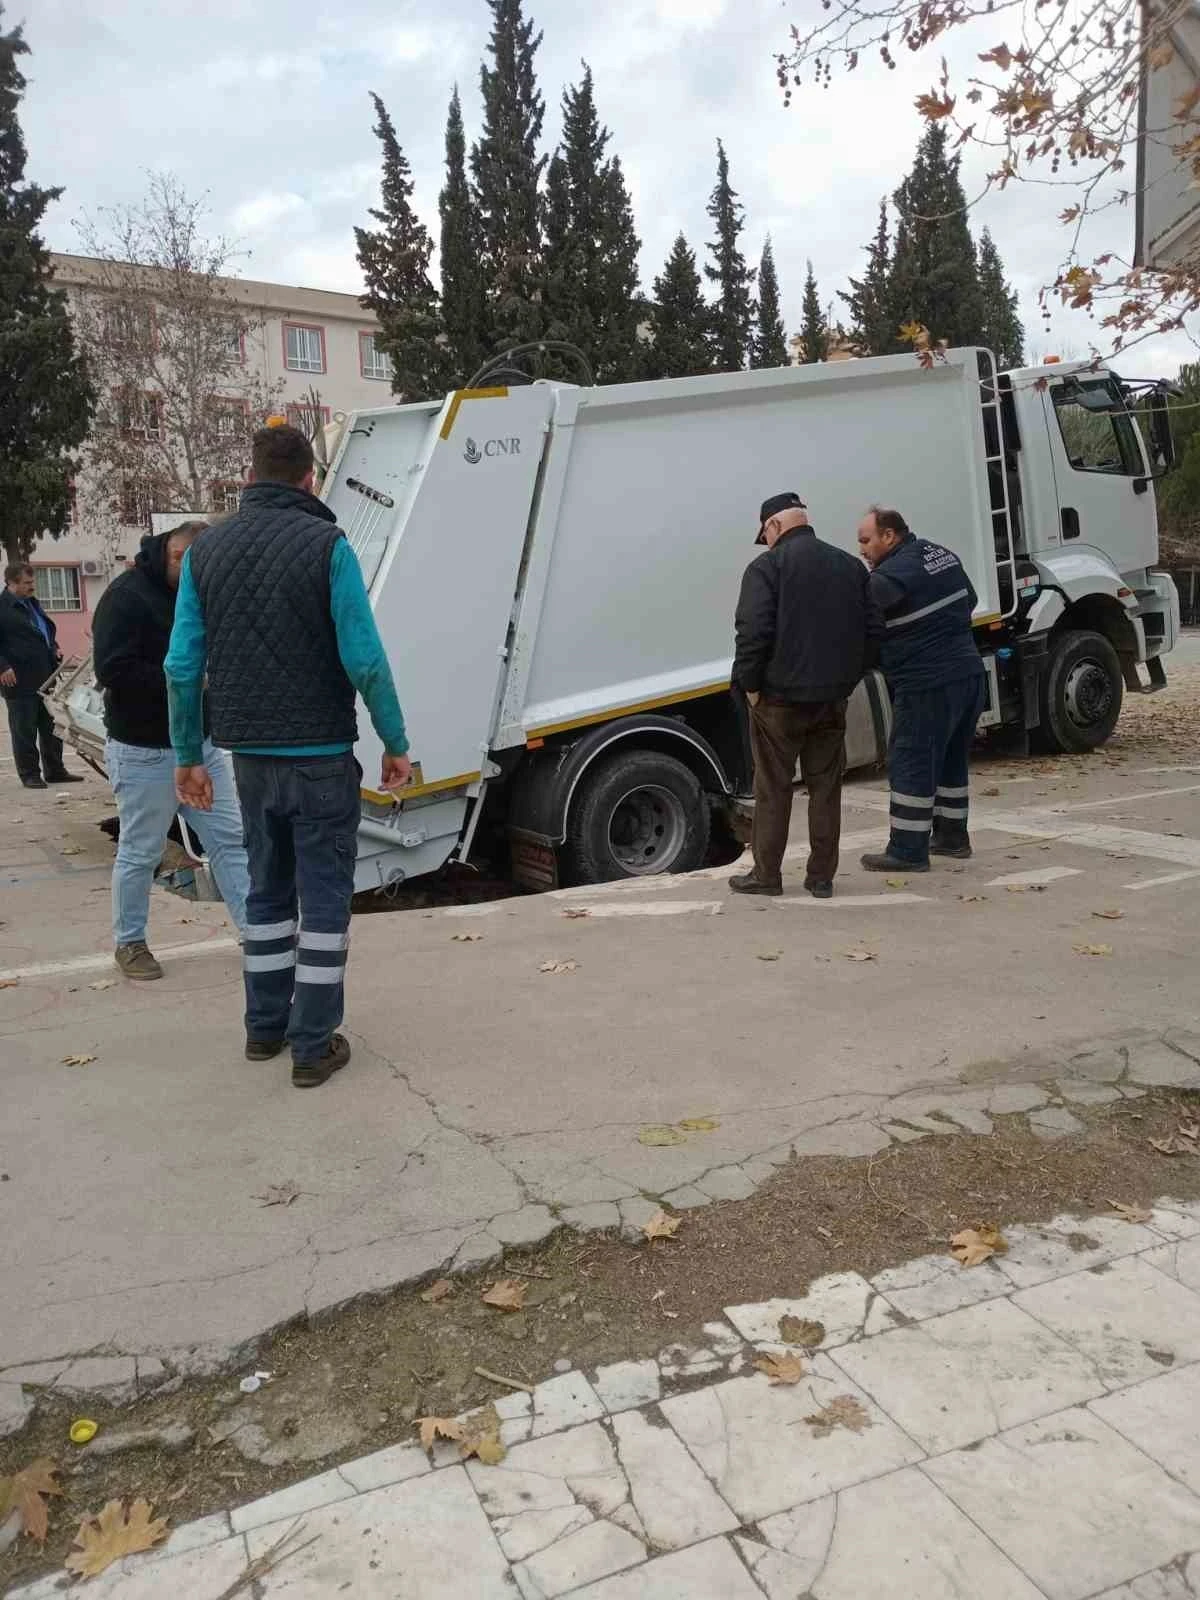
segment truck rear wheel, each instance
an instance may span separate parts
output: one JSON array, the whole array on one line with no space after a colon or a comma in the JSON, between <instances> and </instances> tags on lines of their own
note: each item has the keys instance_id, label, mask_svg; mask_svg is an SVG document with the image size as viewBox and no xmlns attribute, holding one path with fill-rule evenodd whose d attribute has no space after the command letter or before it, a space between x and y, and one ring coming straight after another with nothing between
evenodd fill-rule
<instances>
[{"instance_id":1,"label":"truck rear wheel","mask_svg":"<svg viewBox=\"0 0 1200 1600\"><path fill-rule=\"evenodd\" d=\"M680 761L654 751L631 749L585 770L571 804L562 854L566 880L577 883L599 883L635 876L691 871L704 864L711 827L708 801L695 775Z\"/></svg>"},{"instance_id":2,"label":"truck rear wheel","mask_svg":"<svg viewBox=\"0 0 1200 1600\"><path fill-rule=\"evenodd\" d=\"M1083 752L1099 747L1107 740L1117 723L1123 700L1123 677L1119 658L1109 639L1097 631L1066 631L1052 644L1050 662L1041 684L1041 721L1038 742L1042 748L1055 753Z\"/></svg>"}]
</instances>

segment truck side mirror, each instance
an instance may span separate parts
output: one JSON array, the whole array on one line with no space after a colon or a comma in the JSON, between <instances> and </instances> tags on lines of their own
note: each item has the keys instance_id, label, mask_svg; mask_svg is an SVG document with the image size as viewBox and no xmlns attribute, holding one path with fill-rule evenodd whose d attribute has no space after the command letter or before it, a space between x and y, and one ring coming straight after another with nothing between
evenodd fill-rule
<instances>
[{"instance_id":1,"label":"truck side mirror","mask_svg":"<svg viewBox=\"0 0 1200 1600\"><path fill-rule=\"evenodd\" d=\"M1156 391L1149 396L1149 431L1154 465L1164 472L1171 470L1175 464L1175 450L1166 392Z\"/></svg>"}]
</instances>

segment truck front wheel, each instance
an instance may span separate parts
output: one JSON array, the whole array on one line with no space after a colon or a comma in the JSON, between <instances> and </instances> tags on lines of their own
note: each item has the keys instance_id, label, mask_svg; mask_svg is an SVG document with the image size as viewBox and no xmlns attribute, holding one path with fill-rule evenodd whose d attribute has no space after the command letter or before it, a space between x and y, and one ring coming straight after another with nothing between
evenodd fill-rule
<instances>
[{"instance_id":1,"label":"truck front wheel","mask_svg":"<svg viewBox=\"0 0 1200 1600\"><path fill-rule=\"evenodd\" d=\"M1123 700L1123 677L1119 658L1111 642L1101 632L1066 631L1052 644L1050 661L1041 686L1041 723L1038 742L1042 748L1055 753L1083 752L1099 747L1108 739L1118 720Z\"/></svg>"},{"instance_id":2,"label":"truck front wheel","mask_svg":"<svg viewBox=\"0 0 1200 1600\"><path fill-rule=\"evenodd\" d=\"M635 876L695 870L705 862L711 825L708 801L695 775L680 761L654 751L630 749L586 769L572 800L563 849L564 877L570 883L600 883Z\"/></svg>"}]
</instances>

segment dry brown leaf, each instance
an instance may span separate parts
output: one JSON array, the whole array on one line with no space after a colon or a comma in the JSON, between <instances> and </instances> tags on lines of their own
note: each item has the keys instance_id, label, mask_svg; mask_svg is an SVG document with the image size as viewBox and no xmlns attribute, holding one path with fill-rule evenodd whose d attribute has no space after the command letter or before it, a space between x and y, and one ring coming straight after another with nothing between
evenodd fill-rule
<instances>
[{"instance_id":1,"label":"dry brown leaf","mask_svg":"<svg viewBox=\"0 0 1200 1600\"><path fill-rule=\"evenodd\" d=\"M1013 894L1022 894L1026 893L1029 886L1025 884L1010 884L1005 886L1008 893Z\"/></svg>"},{"instance_id":2,"label":"dry brown leaf","mask_svg":"<svg viewBox=\"0 0 1200 1600\"><path fill-rule=\"evenodd\" d=\"M13 988L19 986L20 979L13 978L0 980L0 989Z\"/></svg>"},{"instance_id":3,"label":"dry brown leaf","mask_svg":"<svg viewBox=\"0 0 1200 1600\"><path fill-rule=\"evenodd\" d=\"M1200 1153L1196 1144L1185 1136L1181 1137L1177 1132L1162 1138L1149 1138L1149 1145L1160 1153L1169 1156L1194 1156Z\"/></svg>"},{"instance_id":4,"label":"dry brown leaf","mask_svg":"<svg viewBox=\"0 0 1200 1600\"><path fill-rule=\"evenodd\" d=\"M92 1063L98 1059L94 1054L71 1054L62 1058L62 1064L74 1067L85 1066Z\"/></svg>"},{"instance_id":5,"label":"dry brown leaf","mask_svg":"<svg viewBox=\"0 0 1200 1600\"><path fill-rule=\"evenodd\" d=\"M980 791L983 797L998 797L1001 792L999 786L991 786Z\"/></svg>"},{"instance_id":6,"label":"dry brown leaf","mask_svg":"<svg viewBox=\"0 0 1200 1600\"><path fill-rule=\"evenodd\" d=\"M45 1497L60 1495L64 1492L56 1481L58 1468L50 1458L38 1458L27 1467L8 1477L0 1478L0 1526L14 1510L20 1514L20 1531L43 1544L48 1531L48 1514Z\"/></svg>"},{"instance_id":7,"label":"dry brown leaf","mask_svg":"<svg viewBox=\"0 0 1200 1600\"><path fill-rule=\"evenodd\" d=\"M132 1500L127 1513L123 1500L112 1500L107 1503L97 1517L83 1519L75 1538L75 1545L65 1564L68 1570L81 1577L98 1576L114 1562L129 1554L149 1550L167 1537L167 1518L154 1519L151 1505L143 1498Z\"/></svg>"},{"instance_id":8,"label":"dry brown leaf","mask_svg":"<svg viewBox=\"0 0 1200 1600\"><path fill-rule=\"evenodd\" d=\"M707 1132L716 1130L720 1125L718 1119L708 1116L700 1116L681 1119L677 1125L680 1129L690 1132Z\"/></svg>"},{"instance_id":9,"label":"dry brown leaf","mask_svg":"<svg viewBox=\"0 0 1200 1600\"><path fill-rule=\"evenodd\" d=\"M425 1417L417 1420L416 1425L422 1446L427 1451L431 1451L437 1438L457 1441L463 1438L463 1425L453 1419L434 1417Z\"/></svg>"},{"instance_id":10,"label":"dry brown leaf","mask_svg":"<svg viewBox=\"0 0 1200 1600\"><path fill-rule=\"evenodd\" d=\"M988 897L982 894L965 894L958 897L961 902L966 903L978 903L986 901Z\"/></svg>"},{"instance_id":11,"label":"dry brown leaf","mask_svg":"<svg viewBox=\"0 0 1200 1600\"><path fill-rule=\"evenodd\" d=\"M868 1412L856 1398L847 1395L837 1397L815 1414L805 1417L804 1421L810 1425L816 1437L824 1437L840 1426L858 1434L872 1424Z\"/></svg>"},{"instance_id":12,"label":"dry brown leaf","mask_svg":"<svg viewBox=\"0 0 1200 1600\"><path fill-rule=\"evenodd\" d=\"M753 1364L756 1369L767 1376L772 1384L793 1385L808 1375L801 1358L793 1354L774 1355L764 1354L757 1358Z\"/></svg>"},{"instance_id":13,"label":"dry brown leaf","mask_svg":"<svg viewBox=\"0 0 1200 1600\"><path fill-rule=\"evenodd\" d=\"M681 1225L683 1218L678 1216L672 1217L661 1209L643 1225L642 1230L648 1240L675 1238Z\"/></svg>"},{"instance_id":14,"label":"dry brown leaf","mask_svg":"<svg viewBox=\"0 0 1200 1600\"><path fill-rule=\"evenodd\" d=\"M973 1267L981 1264L995 1254L1005 1254L1008 1248L1007 1242L994 1226L987 1224L980 1224L975 1227L962 1230L954 1235L950 1242L952 1252L964 1267Z\"/></svg>"},{"instance_id":15,"label":"dry brown leaf","mask_svg":"<svg viewBox=\"0 0 1200 1600\"><path fill-rule=\"evenodd\" d=\"M1090 914L1096 918L1106 920L1119 920L1123 918L1124 914L1122 910L1114 908L1095 910Z\"/></svg>"},{"instance_id":16,"label":"dry brown leaf","mask_svg":"<svg viewBox=\"0 0 1200 1600\"><path fill-rule=\"evenodd\" d=\"M96 991L103 991L115 986L118 980L113 979L101 979L89 984L88 989Z\"/></svg>"},{"instance_id":17,"label":"dry brown leaf","mask_svg":"<svg viewBox=\"0 0 1200 1600\"><path fill-rule=\"evenodd\" d=\"M1151 1210L1134 1203L1124 1203L1110 1200L1110 1204L1113 1210L1121 1219L1133 1224L1141 1224L1151 1221L1153 1214Z\"/></svg>"},{"instance_id":18,"label":"dry brown leaf","mask_svg":"<svg viewBox=\"0 0 1200 1600\"><path fill-rule=\"evenodd\" d=\"M1196 1123L1179 1123L1177 1130L1178 1134L1183 1138L1194 1142L1200 1140L1200 1124Z\"/></svg>"},{"instance_id":19,"label":"dry brown leaf","mask_svg":"<svg viewBox=\"0 0 1200 1600\"><path fill-rule=\"evenodd\" d=\"M866 962L876 960L876 953L861 947L853 947L838 952L845 958L855 962Z\"/></svg>"},{"instance_id":20,"label":"dry brown leaf","mask_svg":"<svg viewBox=\"0 0 1200 1600\"><path fill-rule=\"evenodd\" d=\"M564 910L562 914L565 918L575 920L588 918L592 914L588 908L572 907Z\"/></svg>"},{"instance_id":21,"label":"dry brown leaf","mask_svg":"<svg viewBox=\"0 0 1200 1600\"><path fill-rule=\"evenodd\" d=\"M523 1309L525 1297L528 1290L528 1284L515 1279L498 1280L482 1297L483 1303L497 1309L508 1312L515 1312Z\"/></svg>"},{"instance_id":22,"label":"dry brown leaf","mask_svg":"<svg viewBox=\"0 0 1200 1600\"><path fill-rule=\"evenodd\" d=\"M74 856L83 853L81 847L77 846L67 846L62 849L60 853L64 856Z\"/></svg>"},{"instance_id":23,"label":"dry brown leaf","mask_svg":"<svg viewBox=\"0 0 1200 1600\"><path fill-rule=\"evenodd\" d=\"M559 975L573 973L578 970L579 963L573 960L549 960L540 964L539 972Z\"/></svg>"},{"instance_id":24,"label":"dry brown leaf","mask_svg":"<svg viewBox=\"0 0 1200 1600\"><path fill-rule=\"evenodd\" d=\"M637 1136L638 1143L648 1146L670 1146L686 1143L686 1136L677 1128L664 1125L652 1125L642 1128Z\"/></svg>"},{"instance_id":25,"label":"dry brown leaf","mask_svg":"<svg viewBox=\"0 0 1200 1600\"><path fill-rule=\"evenodd\" d=\"M437 1304L454 1293L454 1285L451 1279L445 1278L439 1278L428 1289L421 1293L420 1297L421 1301L427 1304Z\"/></svg>"},{"instance_id":26,"label":"dry brown leaf","mask_svg":"<svg viewBox=\"0 0 1200 1600\"><path fill-rule=\"evenodd\" d=\"M451 935L452 942L478 942L482 940L484 935L478 933L462 932Z\"/></svg>"},{"instance_id":27,"label":"dry brown leaf","mask_svg":"<svg viewBox=\"0 0 1200 1600\"><path fill-rule=\"evenodd\" d=\"M790 1314L786 1314L779 1319L778 1330L782 1343L814 1349L820 1346L826 1335L826 1328L821 1322L798 1318Z\"/></svg>"},{"instance_id":28,"label":"dry brown leaf","mask_svg":"<svg viewBox=\"0 0 1200 1600\"><path fill-rule=\"evenodd\" d=\"M884 881L887 887L897 889L901 889L907 886L908 880L902 877L890 877Z\"/></svg>"},{"instance_id":29,"label":"dry brown leaf","mask_svg":"<svg viewBox=\"0 0 1200 1600\"><path fill-rule=\"evenodd\" d=\"M783 951L772 951L770 952L761 952L757 954L757 959L766 962L774 962L779 961L782 957Z\"/></svg>"},{"instance_id":30,"label":"dry brown leaf","mask_svg":"<svg viewBox=\"0 0 1200 1600\"><path fill-rule=\"evenodd\" d=\"M489 1404L472 1413L464 1420L459 1437L460 1453L464 1459L474 1456L486 1465L496 1465L505 1458L506 1451L500 1440L500 1420L494 1404Z\"/></svg>"},{"instance_id":31,"label":"dry brown leaf","mask_svg":"<svg viewBox=\"0 0 1200 1600\"><path fill-rule=\"evenodd\" d=\"M1075 953L1085 956L1094 957L1105 957L1113 955L1113 947L1108 944L1081 943L1073 946Z\"/></svg>"},{"instance_id":32,"label":"dry brown leaf","mask_svg":"<svg viewBox=\"0 0 1200 1600\"><path fill-rule=\"evenodd\" d=\"M289 1180L280 1185L271 1185L261 1194L254 1196L264 1207L271 1206L290 1206L299 1196L301 1192L294 1181Z\"/></svg>"}]
</instances>

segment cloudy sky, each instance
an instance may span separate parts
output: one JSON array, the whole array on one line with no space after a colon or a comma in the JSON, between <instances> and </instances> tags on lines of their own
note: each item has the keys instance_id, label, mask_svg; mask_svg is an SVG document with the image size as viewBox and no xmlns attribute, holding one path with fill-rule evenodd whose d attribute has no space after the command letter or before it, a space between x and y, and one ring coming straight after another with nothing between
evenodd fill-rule
<instances>
[{"instance_id":1,"label":"cloudy sky","mask_svg":"<svg viewBox=\"0 0 1200 1600\"><path fill-rule=\"evenodd\" d=\"M139 198L148 168L173 170L191 192L209 195L214 229L238 241L245 276L350 291L360 288L351 230L376 198L379 160L368 91L383 95L415 172L418 208L432 225L441 181L446 104L455 82L460 83L470 138L478 126L478 67L490 27L486 0L341 0L337 6L284 7L211 0L203 8L180 0L38 0L27 9L5 0L5 22L25 20L30 85L23 113L33 178L66 189L47 224L49 243L60 251L79 248L74 217ZM723 137L747 215L746 252L756 257L767 232L774 238L790 328L798 324L806 258L811 258L826 301L862 266L862 246L874 230L878 200L902 179L921 129L912 97L931 86L932 63L904 57L895 73L871 66L826 90L804 89L785 110L775 79L774 53L787 45L790 25L818 15L821 0L704 0L529 0L527 8L546 35L537 62L547 105L546 143L557 138L559 92L587 60L594 70L598 103L631 182L648 284L681 227L697 248L709 236L704 207L713 182L716 138ZM1085 355L1097 333L1084 314L1058 312L1048 333L1038 320L1037 291L1059 261L1063 196L1018 186L981 202L973 225L989 224L1021 299L1029 354ZM1154 341L1125 358L1127 374L1170 372L1197 350L1179 335ZM1097 249L1130 250L1133 215L1121 211L1093 238ZM1000 42L988 33L958 40L958 60ZM983 165L965 173L968 193L977 188Z\"/></svg>"}]
</instances>

